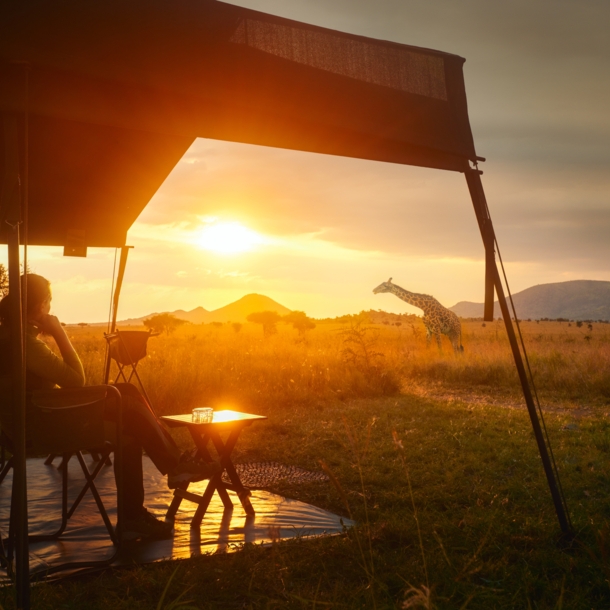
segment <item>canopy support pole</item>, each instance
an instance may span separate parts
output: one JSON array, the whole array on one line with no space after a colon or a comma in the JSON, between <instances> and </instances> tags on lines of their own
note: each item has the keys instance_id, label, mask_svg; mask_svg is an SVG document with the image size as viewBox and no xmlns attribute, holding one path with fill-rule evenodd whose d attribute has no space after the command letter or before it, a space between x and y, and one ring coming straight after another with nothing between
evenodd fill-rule
<instances>
[{"instance_id":1,"label":"canopy support pole","mask_svg":"<svg viewBox=\"0 0 610 610\"><path fill-rule=\"evenodd\" d=\"M12 374L13 400L15 417L13 421L15 458L14 464L12 489L15 521L15 548L16 606L18 610L30 608L29 557L28 534L27 491L26 447L26 401L24 347L22 329L25 322L22 316L19 245L19 224L10 227L8 250L9 290L11 296L11 344L13 369Z\"/></svg>"},{"instance_id":2,"label":"canopy support pole","mask_svg":"<svg viewBox=\"0 0 610 610\"><path fill-rule=\"evenodd\" d=\"M129 251L134 246L122 246L121 250L118 275L113 297L113 304L112 319L110 333L114 333L116 329L116 323L118 311L119 300ZM109 379L111 359L109 351L107 351L106 357L104 379L105 384L109 384Z\"/></svg>"},{"instance_id":3,"label":"canopy support pole","mask_svg":"<svg viewBox=\"0 0 610 610\"><path fill-rule=\"evenodd\" d=\"M472 169L465 172L467 182L486 252L486 306L489 288L488 282L493 280L491 287L491 317L484 320L493 319L493 288L495 288L522 389L546 476L562 533L567 536L571 535L572 531L568 516L567 510L560 492L536 409L521 352L519 347L496 261L494 252L495 234L489 213L481 179L481 172L477 169ZM490 311L486 308L486 315Z\"/></svg>"},{"instance_id":4,"label":"canopy support pole","mask_svg":"<svg viewBox=\"0 0 610 610\"><path fill-rule=\"evenodd\" d=\"M14 507L15 569L16 605L18 610L30 610L29 558L28 535L26 454L26 378L24 332L20 271L20 226L22 222L22 208L27 211L27 202L22 202L22 196L27 199L27 138L24 146L25 168L22 176L20 169L20 154L18 121L16 116L6 112L2 117L5 169L0 191L0 206L2 222L7 224L8 261L10 304L11 330L10 344L12 368L11 373L12 398L14 407L13 430L13 438L15 454L12 491L12 503ZM27 111L25 124L27 137ZM26 92L27 90L27 70L26 72Z\"/></svg>"}]
</instances>

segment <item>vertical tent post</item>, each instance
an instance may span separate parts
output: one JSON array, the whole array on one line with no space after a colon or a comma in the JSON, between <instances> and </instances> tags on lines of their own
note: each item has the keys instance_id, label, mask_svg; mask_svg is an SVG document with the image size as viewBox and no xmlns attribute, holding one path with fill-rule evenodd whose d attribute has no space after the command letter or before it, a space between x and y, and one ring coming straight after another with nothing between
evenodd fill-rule
<instances>
[{"instance_id":1,"label":"vertical tent post","mask_svg":"<svg viewBox=\"0 0 610 610\"><path fill-rule=\"evenodd\" d=\"M29 558L28 535L27 494L27 478L25 448L26 406L24 346L22 330L24 323L22 315L19 250L19 223L10 227L8 249L9 291L11 295L11 346L13 402L15 416L13 420L15 457L13 473L12 499L15 539L16 606L18 610L26 610L30 608L29 597Z\"/></svg>"},{"instance_id":2,"label":"vertical tent post","mask_svg":"<svg viewBox=\"0 0 610 610\"><path fill-rule=\"evenodd\" d=\"M26 459L25 452L26 422L25 409L26 399L24 342L20 272L20 224L22 220L21 182L18 121L16 115L5 113L3 117L4 161L4 173L0 191L1 217L7 228L9 287L11 297L10 314L12 323L10 343L12 368L11 373L14 413L13 423L14 461L12 495L11 504L13 508L15 544L16 608L26 610L30 609L27 498ZM27 181L27 163L22 180ZM27 141L23 151L27 158ZM27 188L22 190L27 197Z\"/></svg>"},{"instance_id":3,"label":"vertical tent post","mask_svg":"<svg viewBox=\"0 0 610 610\"><path fill-rule=\"evenodd\" d=\"M467 182L474 208L486 251L486 306L488 294L487 278L493 278L491 297L491 311L493 320L493 285L497 294L508 337L536 440L562 533L568 535L572 534L567 514L554 473L549 454L542 431L520 349L517 340L500 275L496 263L494 250L495 236L480 176L481 172L475 168L465 172ZM489 313L486 307L486 314Z\"/></svg>"},{"instance_id":4,"label":"vertical tent post","mask_svg":"<svg viewBox=\"0 0 610 610\"><path fill-rule=\"evenodd\" d=\"M121 251L117 281L113 297L112 320L110 332L114 333L116 329L116 324L120 294L121 290L129 251L133 246L122 246ZM108 384L109 380L111 357L108 349L106 356L104 379L104 383Z\"/></svg>"},{"instance_id":5,"label":"vertical tent post","mask_svg":"<svg viewBox=\"0 0 610 610\"><path fill-rule=\"evenodd\" d=\"M25 443L26 429L25 405L26 399L24 342L20 272L20 225L22 221L21 198L21 177L19 157L19 133L17 117L8 113L3 115L3 129L5 170L0 191L0 206L2 219L7 229L9 286L11 297L11 335L10 339L12 368L11 373L14 413L13 423L14 461L12 496L11 504L13 508L15 543L16 603L18 610L30 608L29 589L29 564ZM27 170L23 178L27 181ZM24 152L27 156L27 145Z\"/></svg>"}]
</instances>

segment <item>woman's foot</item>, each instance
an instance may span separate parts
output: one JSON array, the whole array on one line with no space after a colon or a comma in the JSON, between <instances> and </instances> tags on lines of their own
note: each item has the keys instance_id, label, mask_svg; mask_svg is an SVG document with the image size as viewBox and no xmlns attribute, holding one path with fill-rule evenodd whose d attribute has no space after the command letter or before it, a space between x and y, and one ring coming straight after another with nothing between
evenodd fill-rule
<instances>
[{"instance_id":1,"label":"woman's foot","mask_svg":"<svg viewBox=\"0 0 610 610\"><path fill-rule=\"evenodd\" d=\"M210 478L222 470L220 464L213 462L204 462L193 459L178 463L168 474L168 487L173 490L181 484L195 482Z\"/></svg>"},{"instance_id":2,"label":"woman's foot","mask_svg":"<svg viewBox=\"0 0 610 610\"><path fill-rule=\"evenodd\" d=\"M173 525L157 518L147 510L143 508L141 513L134 517L129 519L125 519L122 530L122 540L135 540L139 538L158 539L156 540L172 538Z\"/></svg>"}]
</instances>

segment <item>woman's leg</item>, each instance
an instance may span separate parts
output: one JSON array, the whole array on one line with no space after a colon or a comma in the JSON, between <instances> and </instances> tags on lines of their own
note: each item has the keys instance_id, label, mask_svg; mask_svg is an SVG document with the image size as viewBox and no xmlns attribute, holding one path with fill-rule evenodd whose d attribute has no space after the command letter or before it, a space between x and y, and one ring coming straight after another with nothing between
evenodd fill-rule
<instances>
[{"instance_id":1,"label":"woman's leg","mask_svg":"<svg viewBox=\"0 0 610 610\"><path fill-rule=\"evenodd\" d=\"M165 474L179 462L179 451L171 437L160 425L154 414L135 386L128 384L116 384L117 389L121 392L123 413L123 474L124 508L125 519L128 521L139 518L144 510L144 491L142 461L142 450L145 449L161 473ZM109 441L116 442L117 404L111 400L104 416L108 423L106 427L106 436ZM117 473L117 460L114 464L116 479Z\"/></svg>"},{"instance_id":2,"label":"woman's leg","mask_svg":"<svg viewBox=\"0 0 610 610\"><path fill-rule=\"evenodd\" d=\"M180 462L180 451L170 435L162 426L146 401L134 385L128 384L115 384L122 396L123 431L124 439L129 441L124 444L123 468L125 509L126 519L137 519L139 513L144 519L144 528L147 533L150 529L154 535L163 535L167 533L167 525L160 526L154 517L150 516L143 507L144 497L142 465L142 447L162 474L168 474L168 487L174 488L183 483L187 483L208 478L221 470L220 465L215 463ZM117 404L111 401L104 416L109 422L116 423L117 413Z\"/></svg>"},{"instance_id":3,"label":"woman's leg","mask_svg":"<svg viewBox=\"0 0 610 610\"><path fill-rule=\"evenodd\" d=\"M137 442L147 453L161 474L166 474L179 463L180 451L172 438L158 420L149 405L135 386L131 384L122 383L115 386L121 392L123 409L123 432L126 436L134 438ZM116 422L116 406L113 406L108 417Z\"/></svg>"},{"instance_id":4,"label":"woman's leg","mask_svg":"<svg viewBox=\"0 0 610 610\"><path fill-rule=\"evenodd\" d=\"M136 519L141 513L144 507L144 500L145 494L144 490L142 464L142 447L134 438L134 442L128 442L123 444L123 485L124 515L126 520ZM115 458L114 465L115 480L117 480L117 461Z\"/></svg>"}]
</instances>

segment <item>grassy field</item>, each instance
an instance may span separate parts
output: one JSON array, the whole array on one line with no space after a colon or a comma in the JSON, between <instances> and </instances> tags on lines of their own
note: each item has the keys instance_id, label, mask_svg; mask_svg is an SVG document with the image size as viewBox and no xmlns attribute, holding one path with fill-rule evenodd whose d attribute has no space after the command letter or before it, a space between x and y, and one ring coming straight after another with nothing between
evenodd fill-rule
<instances>
[{"instance_id":1,"label":"grassy field","mask_svg":"<svg viewBox=\"0 0 610 610\"><path fill-rule=\"evenodd\" d=\"M159 413L188 412L203 401L212 405L235 404L245 408L264 408L268 405L310 405L328 401L389 395L399 391L441 392L443 396L473 394L495 400L520 400L520 387L502 322L464 322L462 339L465 350L463 356L455 357L447 338L440 354L436 347L426 348L425 329L420 319L409 317L411 321L397 326L367 324L357 319L350 324L322 323L302 337L288 325L279 325L279 333L264 340L260 325L246 324L237 333L231 325L182 326L175 333L149 339L149 356L138 367ZM543 402L567 407L602 406L610 401L610 324L577 325L564 322L522 322L521 326L536 384ZM69 327L69 331L83 360L90 384L101 381L104 350L101 329Z\"/></svg>"},{"instance_id":2,"label":"grassy field","mask_svg":"<svg viewBox=\"0 0 610 610\"><path fill-rule=\"evenodd\" d=\"M322 324L302 338L287 325L265 340L260 327L246 324L238 333L230 326L183 326L173 334L150 339L148 358L139 366L155 407L160 413L185 412L196 406L232 407L268 415L270 419L242 436L235 461L273 460L310 469L325 468L333 481L298 486L280 485L272 490L354 518L359 526L336 538L281 543L265 548L249 545L240 552L111 572L92 578L37 586L33 591L35 608L477 608L610 608L610 325L596 324L591 328L555 322L524 322L523 331L577 537L571 545L563 544L526 412L522 406L506 338L500 323L465 322L463 333L464 355L454 356L447 341L443 353L426 348L423 324L413 321L397 325ZM68 328L85 363L90 383L100 382L103 356L101 330ZM12 608L10 589L2 589L0 604ZM174 603L185 588L186 596Z\"/></svg>"}]
</instances>

